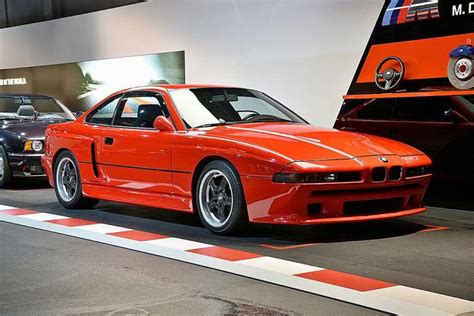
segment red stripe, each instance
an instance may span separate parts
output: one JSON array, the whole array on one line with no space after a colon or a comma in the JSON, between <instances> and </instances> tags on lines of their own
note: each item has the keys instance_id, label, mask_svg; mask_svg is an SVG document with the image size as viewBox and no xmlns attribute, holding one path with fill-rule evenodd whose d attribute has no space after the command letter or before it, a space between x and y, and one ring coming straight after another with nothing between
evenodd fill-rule
<instances>
[{"instance_id":1,"label":"red stripe","mask_svg":"<svg viewBox=\"0 0 474 316\"><path fill-rule=\"evenodd\" d=\"M364 277L359 276L335 271L331 270L320 270L322 271L317 271L299 274L295 276L297 276L308 279L312 280L326 283L342 287L360 291L369 291L384 288L395 286L395 284L393 284Z\"/></svg>"},{"instance_id":2,"label":"red stripe","mask_svg":"<svg viewBox=\"0 0 474 316\"><path fill-rule=\"evenodd\" d=\"M24 215L35 214L40 213L35 211L25 209L17 208L18 209L14 209L0 210L1 215L2 214L11 215L19 216L17 215Z\"/></svg>"},{"instance_id":3,"label":"red stripe","mask_svg":"<svg viewBox=\"0 0 474 316\"><path fill-rule=\"evenodd\" d=\"M406 19L409 8L404 8L400 10L397 20L397 24L404 23L406 22ZM405 0L403 4L403 6L408 6L412 4L412 0Z\"/></svg>"},{"instance_id":4,"label":"red stripe","mask_svg":"<svg viewBox=\"0 0 474 316\"><path fill-rule=\"evenodd\" d=\"M161 235L153 233L146 232L142 231L133 230L129 231L126 231L113 233L107 234L110 235L128 239L139 241L144 241L153 240L157 239L168 238L168 236Z\"/></svg>"},{"instance_id":5,"label":"red stripe","mask_svg":"<svg viewBox=\"0 0 474 316\"><path fill-rule=\"evenodd\" d=\"M188 251L194 253L231 261L235 261L248 259L262 257L261 255L256 254L243 251L236 250L223 247L215 246L203 248L198 249L190 250Z\"/></svg>"},{"instance_id":6,"label":"red stripe","mask_svg":"<svg viewBox=\"0 0 474 316\"><path fill-rule=\"evenodd\" d=\"M65 219L59 219L46 221L46 222L61 225L71 227L82 226L87 225L96 224L98 223L86 220L73 218L67 218Z\"/></svg>"}]
</instances>

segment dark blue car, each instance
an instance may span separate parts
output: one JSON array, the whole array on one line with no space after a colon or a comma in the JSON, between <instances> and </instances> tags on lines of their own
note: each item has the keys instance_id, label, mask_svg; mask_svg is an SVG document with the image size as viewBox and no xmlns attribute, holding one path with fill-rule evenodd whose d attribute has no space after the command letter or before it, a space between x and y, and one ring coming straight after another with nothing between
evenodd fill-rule
<instances>
[{"instance_id":1,"label":"dark blue car","mask_svg":"<svg viewBox=\"0 0 474 316\"><path fill-rule=\"evenodd\" d=\"M41 162L41 157L44 153L44 147L45 129L49 124L62 122L75 119L74 114L64 105L57 100L49 96L39 95L17 94L0 94L0 188L7 185L16 177L45 177L44 171Z\"/></svg>"}]
</instances>

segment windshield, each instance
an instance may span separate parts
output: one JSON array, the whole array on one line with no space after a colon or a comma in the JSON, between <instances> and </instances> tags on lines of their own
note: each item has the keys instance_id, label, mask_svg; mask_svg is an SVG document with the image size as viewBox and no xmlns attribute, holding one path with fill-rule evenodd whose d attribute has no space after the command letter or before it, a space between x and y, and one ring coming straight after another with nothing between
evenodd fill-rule
<instances>
[{"instance_id":1,"label":"windshield","mask_svg":"<svg viewBox=\"0 0 474 316\"><path fill-rule=\"evenodd\" d=\"M63 105L52 98L36 96L0 96L0 118L4 119L6 118L13 119L32 118L40 120L63 119L74 119L73 114Z\"/></svg>"},{"instance_id":2,"label":"windshield","mask_svg":"<svg viewBox=\"0 0 474 316\"><path fill-rule=\"evenodd\" d=\"M474 96L472 95L467 95L469 96L464 96L458 97L461 102L472 112L470 113L474 113Z\"/></svg>"},{"instance_id":3,"label":"windshield","mask_svg":"<svg viewBox=\"0 0 474 316\"><path fill-rule=\"evenodd\" d=\"M188 128L199 127L206 127L218 125L251 123L258 122L277 122L300 123L306 123L303 119L276 101L262 93L257 91L237 88L199 88L197 89L183 89L173 90L170 92L177 109Z\"/></svg>"}]
</instances>

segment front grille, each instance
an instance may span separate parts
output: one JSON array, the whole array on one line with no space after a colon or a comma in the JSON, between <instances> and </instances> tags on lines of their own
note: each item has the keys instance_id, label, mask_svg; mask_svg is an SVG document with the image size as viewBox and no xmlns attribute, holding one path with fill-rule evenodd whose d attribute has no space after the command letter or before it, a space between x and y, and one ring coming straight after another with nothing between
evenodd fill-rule
<instances>
[{"instance_id":1,"label":"front grille","mask_svg":"<svg viewBox=\"0 0 474 316\"><path fill-rule=\"evenodd\" d=\"M386 180L387 170L385 167L376 167L372 169L372 181L375 182L380 182Z\"/></svg>"},{"instance_id":2,"label":"front grille","mask_svg":"<svg viewBox=\"0 0 474 316\"><path fill-rule=\"evenodd\" d=\"M369 200L363 201L351 201L345 202L343 210L344 214L348 216L361 215L368 215L381 213L394 212L401 210L403 205L403 198L390 198L388 199Z\"/></svg>"},{"instance_id":3,"label":"front grille","mask_svg":"<svg viewBox=\"0 0 474 316\"><path fill-rule=\"evenodd\" d=\"M390 168L389 175L389 180L396 181L401 179L402 175L402 167L400 166L393 166Z\"/></svg>"}]
</instances>

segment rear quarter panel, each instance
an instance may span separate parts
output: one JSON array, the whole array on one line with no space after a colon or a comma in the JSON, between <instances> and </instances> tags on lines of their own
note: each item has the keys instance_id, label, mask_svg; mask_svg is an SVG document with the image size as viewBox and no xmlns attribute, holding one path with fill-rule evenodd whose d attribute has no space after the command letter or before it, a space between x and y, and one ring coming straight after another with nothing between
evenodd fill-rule
<instances>
[{"instance_id":1,"label":"rear quarter panel","mask_svg":"<svg viewBox=\"0 0 474 316\"><path fill-rule=\"evenodd\" d=\"M82 127L82 125L76 121L65 123L52 125L47 128L46 133L46 149L45 156L43 160L43 164L47 172L50 184L54 185L53 176L52 178L55 160L61 152L67 150L72 152L79 164L80 172L83 182L94 178L94 175L92 165L90 164L92 155L91 150L91 146L97 136L92 134Z\"/></svg>"}]
</instances>

